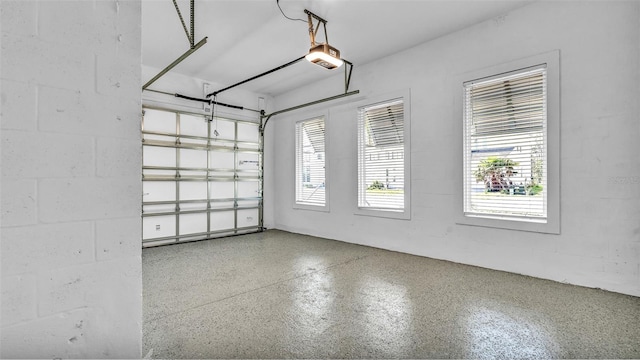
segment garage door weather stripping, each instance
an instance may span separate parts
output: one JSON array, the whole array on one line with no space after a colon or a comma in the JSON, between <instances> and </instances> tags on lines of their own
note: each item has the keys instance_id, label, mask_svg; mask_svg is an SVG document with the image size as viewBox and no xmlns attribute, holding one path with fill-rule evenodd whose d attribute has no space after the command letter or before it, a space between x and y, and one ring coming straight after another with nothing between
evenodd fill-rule
<instances>
[{"instance_id":1,"label":"garage door weather stripping","mask_svg":"<svg viewBox=\"0 0 640 360\"><path fill-rule=\"evenodd\" d=\"M465 216L493 217L503 219L547 223L547 102L546 65L538 66L464 83L464 210Z\"/></svg>"}]
</instances>

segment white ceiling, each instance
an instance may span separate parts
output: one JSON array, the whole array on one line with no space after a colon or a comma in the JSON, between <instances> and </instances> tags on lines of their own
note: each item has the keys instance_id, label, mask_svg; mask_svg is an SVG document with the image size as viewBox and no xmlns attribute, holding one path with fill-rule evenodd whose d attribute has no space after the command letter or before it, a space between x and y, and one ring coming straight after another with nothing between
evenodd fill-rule
<instances>
[{"instance_id":1,"label":"white ceiling","mask_svg":"<svg viewBox=\"0 0 640 360\"><path fill-rule=\"evenodd\" d=\"M280 13L275 0L195 0L195 43L207 36L208 42L171 71L174 72L227 85L231 85L284 64L306 54L310 45L304 8L326 19L329 43L341 51L341 56L354 64L354 78L357 74L358 66L469 26L502 15L533 0L411 0L280 0L280 6L287 16L304 20L305 22L288 20ZM172 0L142 0L142 41L143 64L162 69L190 48ZM244 89L275 96L316 80L338 73L343 74L343 69L328 70L304 61L243 85ZM189 27L189 0L177 0L188 29ZM320 30L317 41L324 40Z\"/></svg>"}]
</instances>

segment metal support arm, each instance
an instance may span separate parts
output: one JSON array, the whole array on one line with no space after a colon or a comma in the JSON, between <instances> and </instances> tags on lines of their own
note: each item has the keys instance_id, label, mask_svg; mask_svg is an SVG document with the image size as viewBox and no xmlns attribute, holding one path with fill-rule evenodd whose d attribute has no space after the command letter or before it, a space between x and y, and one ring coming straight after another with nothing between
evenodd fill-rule
<instances>
[{"instance_id":1,"label":"metal support arm","mask_svg":"<svg viewBox=\"0 0 640 360\"><path fill-rule=\"evenodd\" d=\"M325 39L325 43L328 44L328 37L327 33L326 26L327 21L317 15L306 9L304 11L308 17L308 28L310 39L310 44L312 48L317 44L315 40L316 36L321 24L322 24L324 31ZM319 20L314 30L314 26L312 18Z\"/></svg>"},{"instance_id":2,"label":"metal support arm","mask_svg":"<svg viewBox=\"0 0 640 360\"><path fill-rule=\"evenodd\" d=\"M193 29L190 33L186 26L185 22L181 13L179 7L177 3L177 0L173 0L174 8L175 6L176 11L184 30L189 42L191 47L193 48L194 44L193 33ZM193 25L193 14L191 14L191 25ZM193 9L193 2L192 5L191 9Z\"/></svg>"},{"instance_id":3,"label":"metal support arm","mask_svg":"<svg viewBox=\"0 0 640 360\"><path fill-rule=\"evenodd\" d=\"M350 82L353 69L353 65L352 63L348 61L343 59L343 61L345 64L345 93L347 93L349 89ZM348 66L348 71L347 69Z\"/></svg>"},{"instance_id":4,"label":"metal support arm","mask_svg":"<svg viewBox=\"0 0 640 360\"><path fill-rule=\"evenodd\" d=\"M176 11L186 35L188 39L190 48L186 52L160 72L145 84L142 88L143 91L153 83L197 50L207 42L207 37L205 37L195 45L195 32L194 13L195 9L194 4L195 0L190 0L190 31L188 30L179 8L177 0L173 0Z\"/></svg>"},{"instance_id":5,"label":"metal support arm","mask_svg":"<svg viewBox=\"0 0 640 360\"><path fill-rule=\"evenodd\" d=\"M250 78L218 90L206 95L208 97L215 96L222 92L243 84L256 79L287 67L296 63L300 61L306 57L304 56L301 57L287 63L272 69Z\"/></svg>"},{"instance_id":6,"label":"metal support arm","mask_svg":"<svg viewBox=\"0 0 640 360\"><path fill-rule=\"evenodd\" d=\"M261 116L260 133L263 134L267 124L271 117L287 112L314 105L325 102L345 97L354 95L359 93L359 90L353 90L355 91L348 92L317 100L288 108L276 111L270 114L262 114ZM266 118L263 124L262 119Z\"/></svg>"},{"instance_id":7,"label":"metal support arm","mask_svg":"<svg viewBox=\"0 0 640 360\"><path fill-rule=\"evenodd\" d=\"M207 42L207 37L205 37L192 48L186 51L186 52L160 72L145 84L141 89L144 90L169 71L201 47Z\"/></svg>"}]
</instances>

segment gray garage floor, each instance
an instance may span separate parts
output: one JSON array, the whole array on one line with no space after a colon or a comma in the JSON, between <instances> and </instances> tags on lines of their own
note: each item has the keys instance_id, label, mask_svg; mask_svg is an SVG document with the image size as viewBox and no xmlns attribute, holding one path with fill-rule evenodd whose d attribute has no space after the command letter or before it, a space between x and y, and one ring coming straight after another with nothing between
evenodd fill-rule
<instances>
[{"instance_id":1,"label":"gray garage floor","mask_svg":"<svg viewBox=\"0 0 640 360\"><path fill-rule=\"evenodd\" d=\"M156 358L556 358L640 358L640 298L442 261L274 230L263 233L147 249L143 250L144 344L143 354Z\"/></svg>"}]
</instances>

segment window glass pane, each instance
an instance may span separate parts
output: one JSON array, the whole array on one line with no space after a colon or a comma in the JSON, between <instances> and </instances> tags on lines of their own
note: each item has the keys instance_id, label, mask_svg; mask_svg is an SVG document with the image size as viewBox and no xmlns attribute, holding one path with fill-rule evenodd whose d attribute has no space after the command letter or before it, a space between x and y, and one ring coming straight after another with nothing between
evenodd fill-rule
<instances>
[{"instance_id":1,"label":"window glass pane","mask_svg":"<svg viewBox=\"0 0 640 360\"><path fill-rule=\"evenodd\" d=\"M318 205L322 206L325 205L326 194L325 187L325 127L324 118L320 118L309 120L296 122L296 204Z\"/></svg>"},{"instance_id":2,"label":"window glass pane","mask_svg":"<svg viewBox=\"0 0 640 360\"><path fill-rule=\"evenodd\" d=\"M405 183L404 108L403 99L382 103L360 108L358 122L359 133L358 156L359 196L358 207L365 208L387 210L403 210L405 202Z\"/></svg>"},{"instance_id":3,"label":"window glass pane","mask_svg":"<svg viewBox=\"0 0 640 360\"><path fill-rule=\"evenodd\" d=\"M538 67L521 71L504 76L465 84L465 137L464 141L465 165L465 215L491 215L524 220L544 221L546 217L546 146L545 142L546 126L546 69Z\"/></svg>"}]
</instances>

